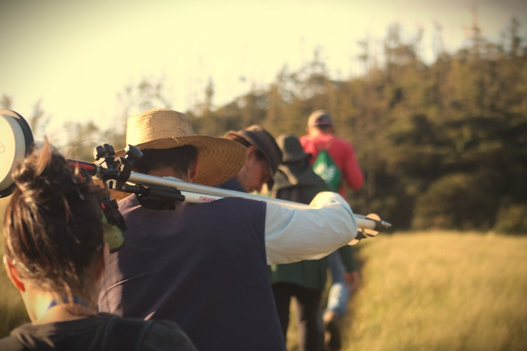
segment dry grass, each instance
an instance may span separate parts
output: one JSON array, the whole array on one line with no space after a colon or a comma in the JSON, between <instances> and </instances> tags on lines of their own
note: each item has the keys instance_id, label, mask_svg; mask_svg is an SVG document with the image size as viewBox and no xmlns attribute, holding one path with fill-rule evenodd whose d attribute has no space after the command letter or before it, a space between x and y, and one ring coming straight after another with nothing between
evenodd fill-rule
<instances>
[{"instance_id":1,"label":"dry grass","mask_svg":"<svg viewBox=\"0 0 527 351\"><path fill-rule=\"evenodd\" d=\"M360 244L359 255L362 262L362 285L351 301L346 326L344 350L527 350L527 344L527 261L527 237L507 237L490 234L439 232L403 233L395 235L386 235Z\"/></svg>"}]
</instances>

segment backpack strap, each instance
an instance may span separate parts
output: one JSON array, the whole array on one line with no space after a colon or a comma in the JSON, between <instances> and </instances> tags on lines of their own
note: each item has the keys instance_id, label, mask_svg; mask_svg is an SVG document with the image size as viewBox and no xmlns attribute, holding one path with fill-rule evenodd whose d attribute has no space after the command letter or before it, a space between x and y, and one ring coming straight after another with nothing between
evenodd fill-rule
<instances>
[{"instance_id":1,"label":"backpack strap","mask_svg":"<svg viewBox=\"0 0 527 351\"><path fill-rule=\"evenodd\" d=\"M148 321L137 319L113 318L108 324L105 330L102 341L101 350L114 351L141 351L147 332L154 322L150 320Z\"/></svg>"}]
</instances>

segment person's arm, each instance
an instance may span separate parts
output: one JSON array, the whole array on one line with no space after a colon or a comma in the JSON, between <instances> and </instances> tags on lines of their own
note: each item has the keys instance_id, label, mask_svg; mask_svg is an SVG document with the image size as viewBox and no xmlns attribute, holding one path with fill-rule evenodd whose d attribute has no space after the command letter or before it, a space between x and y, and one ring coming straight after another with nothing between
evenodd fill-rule
<instances>
[{"instance_id":1,"label":"person's arm","mask_svg":"<svg viewBox=\"0 0 527 351\"><path fill-rule=\"evenodd\" d=\"M338 248L348 244L357 234L357 223L350 207L341 195L330 192L322 192L317 195L309 205L314 208L304 209L293 209L270 203L266 203L265 238L267 264L278 264L295 262L305 260L319 259L326 256Z\"/></svg>"}]
</instances>

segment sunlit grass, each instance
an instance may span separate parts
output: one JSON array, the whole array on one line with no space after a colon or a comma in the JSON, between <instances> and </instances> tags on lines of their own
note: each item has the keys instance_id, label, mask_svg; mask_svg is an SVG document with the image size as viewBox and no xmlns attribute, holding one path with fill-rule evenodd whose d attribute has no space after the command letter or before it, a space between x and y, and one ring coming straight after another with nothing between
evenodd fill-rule
<instances>
[{"instance_id":1,"label":"sunlit grass","mask_svg":"<svg viewBox=\"0 0 527 351\"><path fill-rule=\"evenodd\" d=\"M527 237L508 237L489 234L440 232L402 233L394 235L384 235L360 244L358 255L362 262L362 285L351 301L346 326L344 350L518 350L527 349L527 301L525 297L527 290Z\"/></svg>"},{"instance_id":2,"label":"sunlit grass","mask_svg":"<svg viewBox=\"0 0 527 351\"><path fill-rule=\"evenodd\" d=\"M491 234L430 231L418 233L398 233L394 235L381 235L374 239L361 242L356 248L361 268L361 286L351 300L344 323L342 350L352 351L357 350L401 351L416 350L527 350L527 241L527 237L510 237ZM296 326L293 320L288 335L288 350L297 351L297 335Z\"/></svg>"}]
</instances>

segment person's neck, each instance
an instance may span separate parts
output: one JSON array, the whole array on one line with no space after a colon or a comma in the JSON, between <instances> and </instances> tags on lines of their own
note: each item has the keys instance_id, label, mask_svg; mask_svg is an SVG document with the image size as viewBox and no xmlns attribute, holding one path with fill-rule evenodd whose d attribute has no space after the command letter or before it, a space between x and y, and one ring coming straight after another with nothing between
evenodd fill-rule
<instances>
[{"instance_id":1,"label":"person's neck","mask_svg":"<svg viewBox=\"0 0 527 351\"><path fill-rule=\"evenodd\" d=\"M96 307L90 305L87 299L77 297L72 301L67 302L55 300L53 296L50 293L41 291L34 289L30 289L24 292L24 302L29 315L33 324L40 324L64 321L80 319L99 314L98 313Z\"/></svg>"},{"instance_id":2,"label":"person's neck","mask_svg":"<svg viewBox=\"0 0 527 351\"><path fill-rule=\"evenodd\" d=\"M34 321L34 324L40 324L56 322L68 321L86 318L92 316L94 316L98 314L97 310L94 308L76 303L61 303L50 308L45 311L38 320Z\"/></svg>"},{"instance_id":3,"label":"person's neck","mask_svg":"<svg viewBox=\"0 0 527 351\"><path fill-rule=\"evenodd\" d=\"M189 178L187 175L176 173L173 168L167 166L167 167L160 168L152 170L149 171L148 174L153 176L162 177L172 177L177 178L184 181L189 182Z\"/></svg>"},{"instance_id":4,"label":"person's neck","mask_svg":"<svg viewBox=\"0 0 527 351\"><path fill-rule=\"evenodd\" d=\"M312 137L327 137L332 136L335 134L329 131L326 132L316 128L313 128L309 130L309 135Z\"/></svg>"},{"instance_id":5,"label":"person's neck","mask_svg":"<svg viewBox=\"0 0 527 351\"><path fill-rule=\"evenodd\" d=\"M312 138L323 140L327 140L333 138L334 135L331 133L323 133L321 132L315 135L312 135Z\"/></svg>"}]
</instances>

